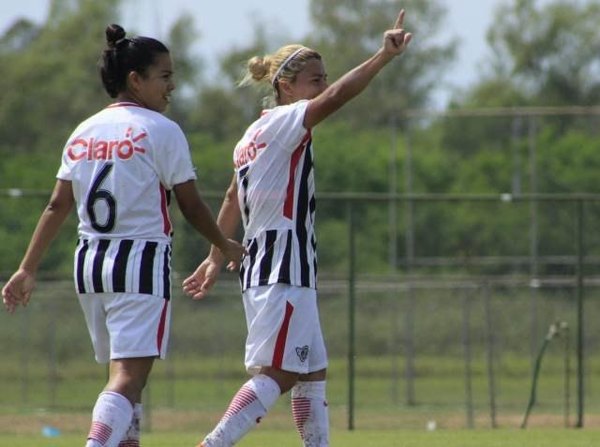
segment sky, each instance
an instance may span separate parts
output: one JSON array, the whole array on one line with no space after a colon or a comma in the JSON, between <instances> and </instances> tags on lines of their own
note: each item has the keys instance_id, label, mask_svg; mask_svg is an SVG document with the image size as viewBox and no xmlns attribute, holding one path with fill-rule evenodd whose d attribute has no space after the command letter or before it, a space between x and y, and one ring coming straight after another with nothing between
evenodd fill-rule
<instances>
[{"instance_id":1,"label":"sky","mask_svg":"<svg viewBox=\"0 0 600 447\"><path fill-rule=\"evenodd\" d=\"M139 34L144 34L161 39L165 37L172 23L183 14L191 14L200 33L200 38L194 50L207 64L210 73L210 62L234 47L244 45L244 40L253 35L256 20L269 25L269 35L278 34L292 38L300 38L309 30L309 0L209 0L205 1L191 0L123 0L124 7L122 24L126 30L134 30ZM467 86L477 78L488 50L484 35L491 23L495 7L504 0L439 0L449 11L440 36L458 37L457 58L446 74L435 97L434 107L443 109L454 89ZM48 13L50 0L21 0L13 1L1 0L0 5L0 35L18 18L27 18L37 23L43 23ZM407 10L406 28L410 28L410 11Z\"/></svg>"}]
</instances>

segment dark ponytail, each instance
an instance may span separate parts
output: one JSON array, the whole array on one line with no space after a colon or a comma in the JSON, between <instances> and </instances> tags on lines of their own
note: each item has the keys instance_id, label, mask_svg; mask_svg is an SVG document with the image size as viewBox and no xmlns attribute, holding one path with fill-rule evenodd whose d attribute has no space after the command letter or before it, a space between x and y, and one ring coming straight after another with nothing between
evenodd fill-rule
<instances>
[{"instance_id":1,"label":"dark ponytail","mask_svg":"<svg viewBox=\"0 0 600 447\"><path fill-rule=\"evenodd\" d=\"M146 74L147 68L153 64L158 53L169 53L168 48L158 40L147 37L136 37L131 39L127 38L125 30L119 24L111 24L105 29L107 47L103 51L100 62L100 73L104 88L113 99L127 88L127 77L130 72L134 71L142 75Z\"/></svg>"}]
</instances>

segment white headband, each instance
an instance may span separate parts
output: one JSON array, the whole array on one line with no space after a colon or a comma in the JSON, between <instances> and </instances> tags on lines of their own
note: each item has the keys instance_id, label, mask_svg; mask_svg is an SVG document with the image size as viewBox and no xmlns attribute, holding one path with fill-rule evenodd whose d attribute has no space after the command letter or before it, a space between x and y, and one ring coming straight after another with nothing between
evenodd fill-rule
<instances>
[{"instance_id":1,"label":"white headband","mask_svg":"<svg viewBox=\"0 0 600 447\"><path fill-rule=\"evenodd\" d=\"M302 51L306 48L305 47L301 47L288 56L281 65L280 65L275 74L272 81L272 85L275 86L275 82L279 79L278 78L282 71L290 61Z\"/></svg>"}]
</instances>

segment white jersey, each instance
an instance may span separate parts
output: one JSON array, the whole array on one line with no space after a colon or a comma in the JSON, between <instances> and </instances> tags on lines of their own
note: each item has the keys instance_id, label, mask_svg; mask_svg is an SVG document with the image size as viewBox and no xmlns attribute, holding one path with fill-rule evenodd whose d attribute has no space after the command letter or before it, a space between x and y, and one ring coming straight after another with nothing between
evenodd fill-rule
<instances>
[{"instance_id":1,"label":"white jersey","mask_svg":"<svg viewBox=\"0 0 600 447\"><path fill-rule=\"evenodd\" d=\"M262 116L250 126L236 146L234 153L234 163L237 175L238 197L245 233L244 239L248 254L244 259L240 271L243 291L250 287L281 283L304 287L316 288L317 263L316 258L316 242L314 230L315 196L311 131L302 126L308 101L303 100L291 105L280 106L263 112Z\"/></svg>"},{"instance_id":2,"label":"white jersey","mask_svg":"<svg viewBox=\"0 0 600 447\"><path fill-rule=\"evenodd\" d=\"M176 185L196 178L186 138L178 125L161 114L131 103L115 103L81 123L70 136L64 149L57 178L71 182L77 207L79 241L75 256L75 276L77 289L81 293L124 292L153 294L165 297L170 295L170 264L172 227L168 210L171 189Z\"/></svg>"}]
</instances>

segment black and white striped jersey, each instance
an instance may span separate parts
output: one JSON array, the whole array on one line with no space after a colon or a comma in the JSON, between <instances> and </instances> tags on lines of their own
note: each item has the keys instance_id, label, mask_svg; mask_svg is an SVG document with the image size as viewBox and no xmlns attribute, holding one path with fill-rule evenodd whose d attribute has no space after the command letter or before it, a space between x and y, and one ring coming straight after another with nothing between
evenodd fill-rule
<instances>
[{"instance_id":1,"label":"black and white striped jersey","mask_svg":"<svg viewBox=\"0 0 600 447\"><path fill-rule=\"evenodd\" d=\"M126 239L79 239L75 253L74 264L75 287L78 293L137 293L154 295L169 299L171 295L171 243Z\"/></svg>"},{"instance_id":2,"label":"black and white striped jersey","mask_svg":"<svg viewBox=\"0 0 600 447\"><path fill-rule=\"evenodd\" d=\"M317 265L316 254L316 241L314 229L315 209L315 190L311 131L303 127L304 115L308 101L302 101L264 111L261 117L249 127L235 149L234 155L237 177L238 199L245 232L244 239L248 254L244 259L240 271L242 290L255 286L279 283L312 288L316 288Z\"/></svg>"},{"instance_id":3,"label":"black and white striped jersey","mask_svg":"<svg viewBox=\"0 0 600 447\"><path fill-rule=\"evenodd\" d=\"M132 103L121 102L109 106L81 123L70 136L63 151L62 162L56 178L71 182L79 220L78 230L79 241L75 255L75 277L79 293L124 292L153 294L165 297L170 296L170 282L167 278L170 268L172 226L168 210L170 193L174 186L196 178L187 141L179 126L161 114Z\"/></svg>"}]
</instances>

